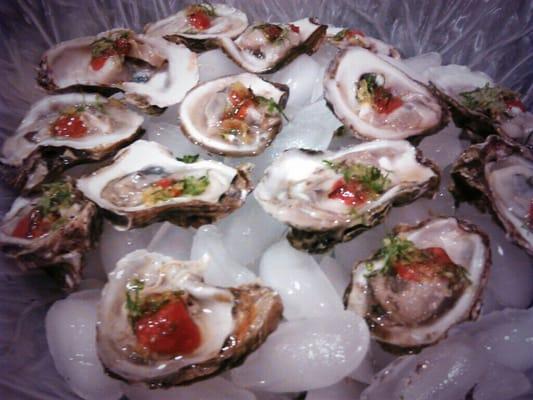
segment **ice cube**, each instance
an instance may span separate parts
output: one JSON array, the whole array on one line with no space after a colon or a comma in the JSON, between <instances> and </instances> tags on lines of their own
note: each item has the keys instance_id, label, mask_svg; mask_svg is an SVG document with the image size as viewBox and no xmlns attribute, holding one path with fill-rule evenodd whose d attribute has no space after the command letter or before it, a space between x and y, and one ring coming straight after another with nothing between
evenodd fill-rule
<instances>
[{"instance_id":1,"label":"ice cube","mask_svg":"<svg viewBox=\"0 0 533 400\"><path fill-rule=\"evenodd\" d=\"M322 317L282 323L278 328L259 349L248 358L244 365L232 371L232 379L239 386L273 392L294 392L317 389L335 384L357 367L363 359L368 349L369 341L369 332L365 321L354 313L347 311L338 311Z\"/></svg>"},{"instance_id":2,"label":"ice cube","mask_svg":"<svg viewBox=\"0 0 533 400\"><path fill-rule=\"evenodd\" d=\"M305 400L351 400L358 399L360 395L366 386L349 378L344 378L343 380L331 386L319 389L308 391Z\"/></svg>"},{"instance_id":3,"label":"ice cube","mask_svg":"<svg viewBox=\"0 0 533 400\"><path fill-rule=\"evenodd\" d=\"M294 249L285 239L270 247L264 254L260 263L260 276L264 282L278 292L283 300L284 307L283 316L289 320L318 317L343 310L341 298L320 268L316 261L309 254Z\"/></svg>"},{"instance_id":4,"label":"ice cube","mask_svg":"<svg viewBox=\"0 0 533 400\"><path fill-rule=\"evenodd\" d=\"M207 51L199 55L198 60L200 78L200 82L204 82L231 75L239 74L245 71L225 55L223 51L219 49Z\"/></svg>"},{"instance_id":5,"label":"ice cube","mask_svg":"<svg viewBox=\"0 0 533 400\"><path fill-rule=\"evenodd\" d=\"M477 384L474 391L474 400L510 400L528 392L531 388L531 383L526 375L518 371L498 365L490 365L485 374Z\"/></svg>"},{"instance_id":6,"label":"ice cube","mask_svg":"<svg viewBox=\"0 0 533 400\"><path fill-rule=\"evenodd\" d=\"M320 267L341 298L344 294L349 283L350 283L351 273L351 268L343 268L335 259L330 256L324 256L320 263Z\"/></svg>"},{"instance_id":7,"label":"ice cube","mask_svg":"<svg viewBox=\"0 0 533 400\"><path fill-rule=\"evenodd\" d=\"M177 260L188 260L190 256L190 252L195 231L192 228L186 229L165 221L157 231L148 245L147 250L151 252L155 252L169 256Z\"/></svg>"}]
</instances>

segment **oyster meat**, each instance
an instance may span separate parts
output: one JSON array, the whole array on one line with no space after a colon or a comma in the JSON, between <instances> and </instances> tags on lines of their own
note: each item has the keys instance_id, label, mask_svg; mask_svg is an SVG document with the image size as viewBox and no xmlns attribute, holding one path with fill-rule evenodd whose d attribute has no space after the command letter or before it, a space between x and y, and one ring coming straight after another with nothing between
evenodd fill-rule
<instances>
[{"instance_id":1,"label":"oyster meat","mask_svg":"<svg viewBox=\"0 0 533 400\"><path fill-rule=\"evenodd\" d=\"M409 203L422 196L431 197L437 188L440 180L438 168L407 141L383 141L366 142L334 153L294 149L286 151L268 168L254 192L256 198L265 211L291 227L287 238L295 248L315 253L325 252L338 243L350 240L364 231L382 222L391 207Z\"/></svg>"},{"instance_id":2,"label":"oyster meat","mask_svg":"<svg viewBox=\"0 0 533 400\"><path fill-rule=\"evenodd\" d=\"M435 133L448 123L448 114L441 106L440 101L424 86L414 80L380 56L360 47L352 47L340 52L338 56L331 62L324 79L325 98L336 115L352 132L357 137L364 140L383 139L402 139Z\"/></svg>"},{"instance_id":3,"label":"oyster meat","mask_svg":"<svg viewBox=\"0 0 533 400\"><path fill-rule=\"evenodd\" d=\"M362 47L374 53L383 55L398 59L401 58L399 51L392 46L382 41L366 35L363 31L356 29L342 28L331 26L329 26L326 33L326 37L328 42L341 49L344 49L350 47Z\"/></svg>"},{"instance_id":4,"label":"oyster meat","mask_svg":"<svg viewBox=\"0 0 533 400\"><path fill-rule=\"evenodd\" d=\"M115 29L98 34L94 37L83 37L60 43L44 53L40 63L37 80L42 87L49 91L71 91L87 89L97 90L107 95L119 91L124 92L127 101L148 111L161 112L164 108L179 103L187 92L198 83L199 75L196 55L184 46L169 42L161 38L138 35L129 30Z\"/></svg>"},{"instance_id":5,"label":"oyster meat","mask_svg":"<svg viewBox=\"0 0 533 400\"><path fill-rule=\"evenodd\" d=\"M127 229L144 226L154 222L166 220L184 227L192 226L196 227L213 222L239 208L244 202L246 197L251 190L251 185L247 165L236 169L212 160L197 160L193 157L180 161L174 157L170 151L156 142L138 140L118 153L112 163L78 180L77 186L85 195L104 210L104 215L109 218L118 229Z\"/></svg>"},{"instance_id":6,"label":"oyster meat","mask_svg":"<svg viewBox=\"0 0 533 400\"><path fill-rule=\"evenodd\" d=\"M450 189L458 201L472 201L481 211L490 210L505 230L509 238L533 256L533 154L527 148L493 135L488 138L486 142L474 145L465 150L454 164L451 172L454 182Z\"/></svg>"},{"instance_id":7,"label":"oyster meat","mask_svg":"<svg viewBox=\"0 0 533 400\"><path fill-rule=\"evenodd\" d=\"M198 86L187 94L180 107L180 121L183 133L192 141L212 152L224 155L237 156L257 155L264 151L281 129L282 123L283 109L287 101L288 89L285 85L273 84L253 74L245 73L210 81Z\"/></svg>"},{"instance_id":8,"label":"oyster meat","mask_svg":"<svg viewBox=\"0 0 533 400\"><path fill-rule=\"evenodd\" d=\"M216 39L223 38L235 38L243 32L248 25L248 18L242 11L224 4L216 4L203 3L199 4L193 4L173 15L162 20L149 24L145 28L145 34L149 36L162 37L170 41L177 43L182 43L194 51L203 51L217 46Z\"/></svg>"},{"instance_id":9,"label":"oyster meat","mask_svg":"<svg viewBox=\"0 0 533 400\"><path fill-rule=\"evenodd\" d=\"M33 105L21 123L14 135L5 140L2 147L0 161L3 166L3 174L6 181L18 189L31 190L43 182L49 181L68 168L77 164L105 159L123 147L140 137L144 131L140 128L144 117L126 108L122 102L113 99L109 100L96 94L79 94L74 93L45 97Z\"/></svg>"},{"instance_id":10,"label":"oyster meat","mask_svg":"<svg viewBox=\"0 0 533 400\"><path fill-rule=\"evenodd\" d=\"M97 206L84 198L82 194L76 190L73 181L67 178L61 181L56 181L42 186L41 191L26 197L18 197L0 224L0 247L5 254L15 259L23 270L28 270L38 268L44 268L61 282L66 289L74 289L80 281L84 254L95 245L101 232L101 218Z\"/></svg>"},{"instance_id":11,"label":"oyster meat","mask_svg":"<svg viewBox=\"0 0 533 400\"><path fill-rule=\"evenodd\" d=\"M488 237L472 224L453 218L436 218L424 221L415 226L400 225L395 228L392 235L384 239L382 248L369 259L357 263L353 269L351 282L345 294L346 308L366 318L374 338L381 342L394 347L413 348L430 345L443 338L450 327L465 320L478 318L482 292L487 281L491 261Z\"/></svg>"},{"instance_id":12,"label":"oyster meat","mask_svg":"<svg viewBox=\"0 0 533 400\"><path fill-rule=\"evenodd\" d=\"M533 114L527 111L520 98L520 94L495 84L487 75L481 72L475 72L464 66L449 65L447 66L431 68L426 74L429 80L433 92L438 96L450 107L453 119L456 125L464 129L473 141L480 142L490 135L499 135L523 145L533 148Z\"/></svg>"},{"instance_id":13,"label":"oyster meat","mask_svg":"<svg viewBox=\"0 0 533 400\"><path fill-rule=\"evenodd\" d=\"M242 363L247 356L261 345L276 328L281 318L283 306L280 298L272 289L255 284L242 285L236 288L224 288L207 285L203 280L202 274L206 264L202 261L178 261L166 256L141 250L137 250L121 259L109 277L109 281L103 291L98 313L97 338L98 355L110 376L132 383L141 382L153 388L187 384L210 377Z\"/></svg>"},{"instance_id":14,"label":"oyster meat","mask_svg":"<svg viewBox=\"0 0 533 400\"><path fill-rule=\"evenodd\" d=\"M290 62L299 55L304 53L311 54L316 51L323 39L327 29L327 25L321 25L315 20L311 18L306 18L288 24L256 23L248 27L237 39L223 38L219 39L219 45L232 60L250 73L262 73L273 72Z\"/></svg>"}]
</instances>

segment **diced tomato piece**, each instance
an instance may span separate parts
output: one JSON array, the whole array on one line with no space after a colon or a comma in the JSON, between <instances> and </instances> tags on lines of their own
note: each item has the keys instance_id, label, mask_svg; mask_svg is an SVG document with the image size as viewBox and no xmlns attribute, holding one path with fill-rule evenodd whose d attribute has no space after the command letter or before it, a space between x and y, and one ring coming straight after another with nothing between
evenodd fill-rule
<instances>
[{"instance_id":1,"label":"diced tomato piece","mask_svg":"<svg viewBox=\"0 0 533 400\"><path fill-rule=\"evenodd\" d=\"M297 26L293 24L289 24L289 26L290 30L296 33L300 33L300 28Z\"/></svg>"},{"instance_id":2,"label":"diced tomato piece","mask_svg":"<svg viewBox=\"0 0 533 400\"><path fill-rule=\"evenodd\" d=\"M385 114L389 114L401 106L403 103L402 99L396 96L394 96L386 89L382 87L377 87L374 92L373 103L374 108L378 113Z\"/></svg>"},{"instance_id":3,"label":"diced tomato piece","mask_svg":"<svg viewBox=\"0 0 533 400\"><path fill-rule=\"evenodd\" d=\"M186 304L181 300L174 300L162 306L159 310L152 314L140 318L135 325L135 332L138 343L154 352L167 355L182 355L189 354L196 350L201 344L201 334L198 326L191 317L188 311Z\"/></svg>"},{"instance_id":4,"label":"diced tomato piece","mask_svg":"<svg viewBox=\"0 0 533 400\"><path fill-rule=\"evenodd\" d=\"M127 55L130 51L131 47L131 45L128 39L126 38L120 38L114 41L114 47L115 49L117 54L123 56Z\"/></svg>"},{"instance_id":5,"label":"diced tomato piece","mask_svg":"<svg viewBox=\"0 0 533 400\"><path fill-rule=\"evenodd\" d=\"M110 56L106 54L97 57L93 57L91 60L90 65L93 70L97 71L101 69L105 64L107 60L109 57Z\"/></svg>"},{"instance_id":6,"label":"diced tomato piece","mask_svg":"<svg viewBox=\"0 0 533 400\"><path fill-rule=\"evenodd\" d=\"M84 122L78 115L74 114L65 114L57 118L51 127L51 134L55 136L73 138L79 138L84 137L87 133L87 128Z\"/></svg>"},{"instance_id":7,"label":"diced tomato piece","mask_svg":"<svg viewBox=\"0 0 533 400\"><path fill-rule=\"evenodd\" d=\"M254 105L254 101L250 99L246 99L238 108L236 112L234 117L238 119L244 120L246 117L248 113L249 108L253 106Z\"/></svg>"},{"instance_id":8,"label":"diced tomato piece","mask_svg":"<svg viewBox=\"0 0 533 400\"><path fill-rule=\"evenodd\" d=\"M394 266L395 271L399 277L405 280L411 281L418 282L421 280L421 276L417 273L416 268L416 264L415 266L411 266L399 263Z\"/></svg>"},{"instance_id":9,"label":"diced tomato piece","mask_svg":"<svg viewBox=\"0 0 533 400\"><path fill-rule=\"evenodd\" d=\"M188 21L191 26L196 29L201 31L207 29L211 26L211 19L208 14L200 10L192 12L188 16Z\"/></svg>"},{"instance_id":10,"label":"diced tomato piece","mask_svg":"<svg viewBox=\"0 0 533 400\"><path fill-rule=\"evenodd\" d=\"M360 36L364 37L365 36L364 32L363 32L359 30L353 29L349 29L346 33L346 37L349 38L356 36Z\"/></svg>"},{"instance_id":11,"label":"diced tomato piece","mask_svg":"<svg viewBox=\"0 0 533 400\"><path fill-rule=\"evenodd\" d=\"M167 188L173 184L175 182L169 178L162 178L154 183L155 185L160 187L163 188Z\"/></svg>"},{"instance_id":12,"label":"diced tomato piece","mask_svg":"<svg viewBox=\"0 0 533 400\"><path fill-rule=\"evenodd\" d=\"M12 233L14 237L30 239L37 238L42 236L48 232L51 226L49 222L43 219L40 212L36 208L21 218L20 218L15 228Z\"/></svg>"},{"instance_id":13,"label":"diced tomato piece","mask_svg":"<svg viewBox=\"0 0 533 400\"><path fill-rule=\"evenodd\" d=\"M436 247L432 247L430 248L426 248L424 251L429 254L430 254L434 262L441 265L453 263L444 249Z\"/></svg>"},{"instance_id":14,"label":"diced tomato piece","mask_svg":"<svg viewBox=\"0 0 533 400\"><path fill-rule=\"evenodd\" d=\"M351 180L347 182L341 178L336 182L328 196L331 199L337 199L343 201L346 205L351 206L356 206L364 203L368 200L369 196L368 192L359 182L355 180Z\"/></svg>"},{"instance_id":15,"label":"diced tomato piece","mask_svg":"<svg viewBox=\"0 0 533 400\"><path fill-rule=\"evenodd\" d=\"M526 110L525 106L519 98L515 98L513 99L509 99L505 100L505 104L506 104L508 109L517 108L521 110L523 112L527 111Z\"/></svg>"}]
</instances>

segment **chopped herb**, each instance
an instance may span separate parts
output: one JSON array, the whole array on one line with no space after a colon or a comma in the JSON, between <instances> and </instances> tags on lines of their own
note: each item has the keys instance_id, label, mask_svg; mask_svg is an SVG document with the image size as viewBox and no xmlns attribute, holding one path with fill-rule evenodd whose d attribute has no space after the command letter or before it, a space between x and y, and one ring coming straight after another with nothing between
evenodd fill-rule
<instances>
[{"instance_id":1,"label":"chopped herb","mask_svg":"<svg viewBox=\"0 0 533 400\"><path fill-rule=\"evenodd\" d=\"M391 274L393 265L401 260L409 262L414 260L418 256L420 252L411 241L395 236L389 236L383 240L383 246L379 251L377 255L378 258L384 258L384 265L380 272L384 274Z\"/></svg>"},{"instance_id":2,"label":"chopped herb","mask_svg":"<svg viewBox=\"0 0 533 400\"><path fill-rule=\"evenodd\" d=\"M385 191L392 181L388 178L390 171L383 173L381 169L375 166L358 163L347 165L344 163L335 163L327 160L323 160L323 163L337 172L342 174L345 181L356 180L362 184L367 189L375 193L381 193Z\"/></svg>"},{"instance_id":3,"label":"chopped herb","mask_svg":"<svg viewBox=\"0 0 533 400\"><path fill-rule=\"evenodd\" d=\"M202 194L206 189L209 184L209 179L206 175L199 178L194 177L190 177L186 177L183 181L183 194L193 196Z\"/></svg>"},{"instance_id":4,"label":"chopped herb","mask_svg":"<svg viewBox=\"0 0 533 400\"><path fill-rule=\"evenodd\" d=\"M70 207L74 202L71 183L62 182L55 182L53 183L43 185L43 194L37 205L37 206L44 217L45 216L51 213L56 213L62 208Z\"/></svg>"},{"instance_id":5,"label":"chopped herb","mask_svg":"<svg viewBox=\"0 0 533 400\"><path fill-rule=\"evenodd\" d=\"M517 93L501 87L492 87L487 83L484 87L476 89L472 91L460 93L461 99L461 103L466 107L486 114L492 117L496 117L501 114L507 111L508 107L508 103L506 102L520 98Z\"/></svg>"},{"instance_id":6,"label":"chopped herb","mask_svg":"<svg viewBox=\"0 0 533 400\"><path fill-rule=\"evenodd\" d=\"M334 35L332 39L336 41L342 41L345 37L348 31L348 29L346 28L341 30L336 34Z\"/></svg>"},{"instance_id":7,"label":"chopped herb","mask_svg":"<svg viewBox=\"0 0 533 400\"><path fill-rule=\"evenodd\" d=\"M176 159L179 161L186 163L193 163L197 161L199 157L199 154L194 154L196 155L188 154L190 155L185 155L182 157L177 157Z\"/></svg>"},{"instance_id":8,"label":"chopped herb","mask_svg":"<svg viewBox=\"0 0 533 400\"><path fill-rule=\"evenodd\" d=\"M95 58L111 53L115 51L116 41L120 39L128 39L130 35L129 31L119 31L113 33L108 37L103 37L92 42L90 46L91 50L92 57Z\"/></svg>"},{"instance_id":9,"label":"chopped herb","mask_svg":"<svg viewBox=\"0 0 533 400\"><path fill-rule=\"evenodd\" d=\"M262 31L267 39L272 43L278 44L282 42L287 38L288 33L288 29L287 29L275 24L265 23L264 23L253 26L254 31L257 29Z\"/></svg>"},{"instance_id":10,"label":"chopped herb","mask_svg":"<svg viewBox=\"0 0 533 400\"><path fill-rule=\"evenodd\" d=\"M142 315L141 301L140 297L140 293L144 288L144 283L137 278L135 278L128 282L126 289L126 307L128 311L130 319L134 320Z\"/></svg>"},{"instance_id":11,"label":"chopped herb","mask_svg":"<svg viewBox=\"0 0 533 400\"><path fill-rule=\"evenodd\" d=\"M259 104L267 107L267 112L270 114L281 114L286 121L288 121L288 119L283 110L278 103L275 102L272 98L268 98L261 96L256 96L256 98L259 102Z\"/></svg>"},{"instance_id":12,"label":"chopped herb","mask_svg":"<svg viewBox=\"0 0 533 400\"><path fill-rule=\"evenodd\" d=\"M377 87L381 86L378 81L378 75L374 73L367 73L362 75L358 83L357 94L357 99L359 103L374 103L374 98L375 92Z\"/></svg>"}]
</instances>

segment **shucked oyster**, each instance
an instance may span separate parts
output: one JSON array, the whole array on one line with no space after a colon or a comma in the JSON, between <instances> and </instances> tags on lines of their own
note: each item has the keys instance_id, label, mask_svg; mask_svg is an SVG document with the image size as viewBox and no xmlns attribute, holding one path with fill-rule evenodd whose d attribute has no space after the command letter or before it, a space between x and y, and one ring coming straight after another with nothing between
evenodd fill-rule
<instances>
[{"instance_id":1,"label":"shucked oyster","mask_svg":"<svg viewBox=\"0 0 533 400\"><path fill-rule=\"evenodd\" d=\"M44 268L62 281L63 286L72 290L81 280L81 271L83 263L83 256L96 242L101 231L101 219L97 207L91 202L84 198L80 192L75 189L72 180L64 180L43 185L41 192L34 194L30 197L18 197L0 224L0 249L10 257L15 258L22 269L27 270L37 268Z\"/></svg>"},{"instance_id":2,"label":"shucked oyster","mask_svg":"<svg viewBox=\"0 0 533 400\"><path fill-rule=\"evenodd\" d=\"M366 318L374 337L383 343L404 348L425 346L433 343L444 337L450 327L464 320L477 318L480 310L482 292L487 280L490 267L490 249L487 236L469 223L451 218L439 218L425 221L416 226L399 225L395 228L392 235L384 240L384 245L372 258L355 264L352 275L352 281L345 294L346 307Z\"/></svg>"},{"instance_id":3,"label":"shucked oyster","mask_svg":"<svg viewBox=\"0 0 533 400\"><path fill-rule=\"evenodd\" d=\"M432 197L439 183L439 175L437 167L406 141L374 141L344 149L338 152L319 152L297 149L287 150L270 166L254 192L256 198L263 208L277 219L290 225L288 239L294 247L316 253L328 251L337 243L350 240L357 235L381 222L392 206L397 206L411 202L421 196Z\"/></svg>"},{"instance_id":4,"label":"shucked oyster","mask_svg":"<svg viewBox=\"0 0 533 400\"><path fill-rule=\"evenodd\" d=\"M433 133L445 126L448 121L447 114L438 101L424 86L409 77L384 59L361 47L354 47L343 51L331 63L324 79L325 97L335 114L354 135L364 140L381 139L401 139Z\"/></svg>"},{"instance_id":5,"label":"shucked oyster","mask_svg":"<svg viewBox=\"0 0 533 400\"><path fill-rule=\"evenodd\" d=\"M98 313L97 338L98 354L107 371L114 377L131 383L143 382L153 387L164 387L186 384L210 377L242 363L246 357L263 343L271 332L275 330L282 314L282 304L278 295L271 289L254 284L231 288L214 287L203 282L202 274L205 266L201 261L180 261L155 253L138 250L122 258L109 276L109 281L103 291Z\"/></svg>"},{"instance_id":6,"label":"shucked oyster","mask_svg":"<svg viewBox=\"0 0 533 400\"><path fill-rule=\"evenodd\" d=\"M139 107L157 111L168 106L179 103L188 90L195 86L198 81L198 69L196 55L184 46L169 42L161 38L138 35L129 30L115 29L100 34L95 37L83 37L60 43L43 54L39 68L38 83L48 91L61 91L88 88L95 88L105 93L120 91L125 93L126 100Z\"/></svg>"},{"instance_id":7,"label":"shucked oyster","mask_svg":"<svg viewBox=\"0 0 533 400\"><path fill-rule=\"evenodd\" d=\"M482 73L470 71L467 67L453 65L431 69L428 74L431 82L433 91L447 103L451 110L453 119L456 125L465 129L474 141L483 141L487 136L495 134L533 148L533 114L527 111L518 93L494 84L491 79Z\"/></svg>"},{"instance_id":8,"label":"shucked oyster","mask_svg":"<svg viewBox=\"0 0 533 400\"><path fill-rule=\"evenodd\" d=\"M247 71L257 73L273 72L303 53L311 54L317 49L324 37L327 27L326 25L321 25L313 19L306 18L287 24L259 23L251 25L235 40L228 38L221 38L218 43L230 58Z\"/></svg>"},{"instance_id":9,"label":"shucked oyster","mask_svg":"<svg viewBox=\"0 0 533 400\"><path fill-rule=\"evenodd\" d=\"M216 39L221 38L235 38L245 30L248 25L248 20L246 14L239 10L224 4L215 4L204 3L190 5L176 14L159 21L149 24L145 28L145 35L161 37L176 43L182 43L194 51L202 51L217 46Z\"/></svg>"},{"instance_id":10,"label":"shucked oyster","mask_svg":"<svg viewBox=\"0 0 533 400\"><path fill-rule=\"evenodd\" d=\"M283 109L287 101L288 93L288 88L283 85L272 84L253 74L246 73L238 75L227 77L205 83L197 87L187 94L180 107L180 120L183 132L195 143L215 153L234 156L256 155L262 152L271 142L281 129Z\"/></svg>"},{"instance_id":11,"label":"shucked oyster","mask_svg":"<svg viewBox=\"0 0 533 400\"><path fill-rule=\"evenodd\" d=\"M485 143L474 145L464 151L454 164L451 173L455 183L450 189L456 198L460 201L471 201L482 211L489 209L495 216L504 228L509 238L526 250L529 254L533 255L533 154L525 148L497 136L490 136Z\"/></svg>"},{"instance_id":12,"label":"shucked oyster","mask_svg":"<svg viewBox=\"0 0 533 400\"><path fill-rule=\"evenodd\" d=\"M79 179L77 185L82 192L104 210L104 214L120 229L127 229L144 226L153 222L167 220L183 227L192 226L196 227L213 222L240 207L251 189L251 184L247 168L243 167L236 169L215 161L207 160L186 160L187 162L177 160L168 149L155 142L139 140L118 153L111 164Z\"/></svg>"},{"instance_id":13,"label":"shucked oyster","mask_svg":"<svg viewBox=\"0 0 533 400\"><path fill-rule=\"evenodd\" d=\"M360 30L355 29L341 28L329 26L327 30L326 35L328 42L339 48L344 49L350 47L361 47L377 54L382 54L394 58L400 58L400 54L398 50L392 46L380 40L368 36Z\"/></svg>"},{"instance_id":14,"label":"shucked oyster","mask_svg":"<svg viewBox=\"0 0 533 400\"><path fill-rule=\"evenodd\" d=\"M43 182L55 177L68 168L80 163L102 160L141 136L143 132L141 128L143 117L127 108L119 100L109 100L96 94L66 94L46 97L34 104L13 136L7 138L2 147L0 160L4 167L5 178L13 187L31 190Z\"/></svg>"}]
</instances>

